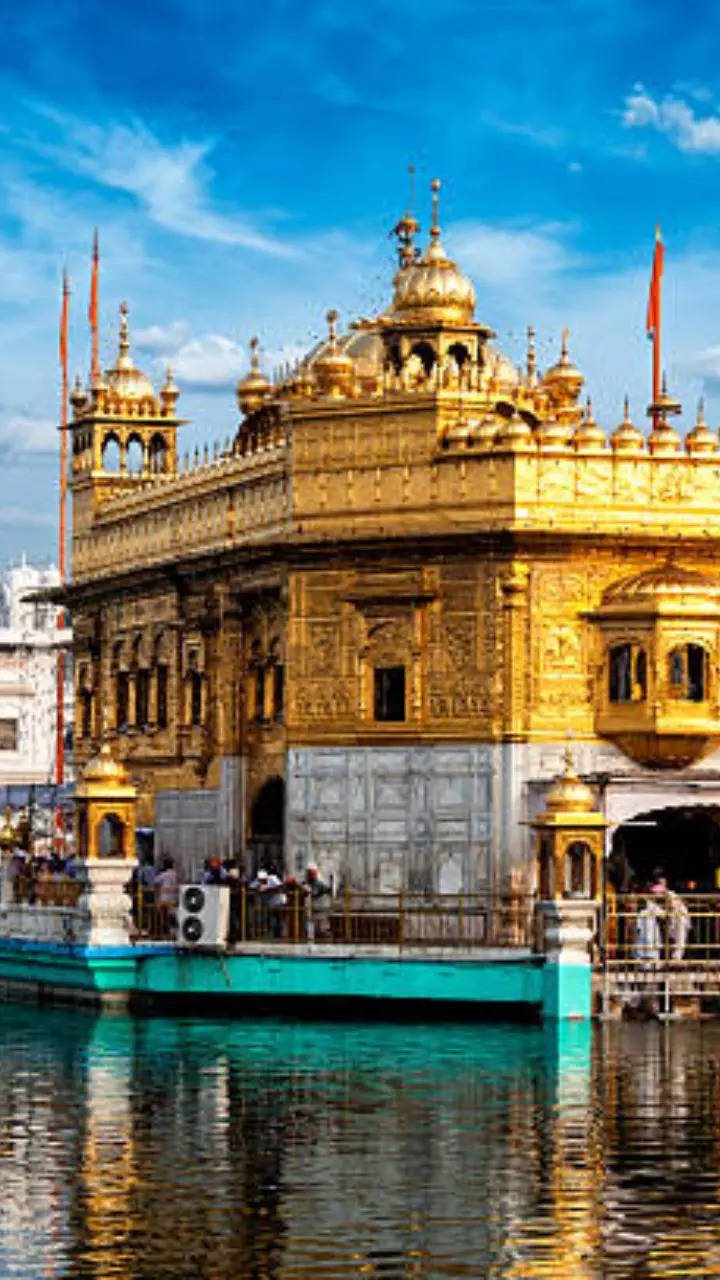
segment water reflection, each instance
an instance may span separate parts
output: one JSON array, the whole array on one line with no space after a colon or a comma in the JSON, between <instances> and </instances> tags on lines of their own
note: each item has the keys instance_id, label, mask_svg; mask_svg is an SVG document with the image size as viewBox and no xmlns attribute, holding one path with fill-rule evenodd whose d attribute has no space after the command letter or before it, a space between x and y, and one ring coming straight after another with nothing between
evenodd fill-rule
<instances>
[{"instance_id":1,"label":"water reflection","mask_svg":"<svg viewBox=\"0 0 720 1280\"><path fill-rule=\"evenodd\" d=\"M11 1277L202 1277L295 1280L324 1277L451 1277L583 1280L720 1274L720 1128L716 1120L720 1078L720 1026L622 1026L595 1031L575 1024L556 1031L522 1027L313 1025L287 1022L213 1022L127 1019L0 1006L2 1057L0 1101L0 1275Z\"/></svg>"}]
</instances>

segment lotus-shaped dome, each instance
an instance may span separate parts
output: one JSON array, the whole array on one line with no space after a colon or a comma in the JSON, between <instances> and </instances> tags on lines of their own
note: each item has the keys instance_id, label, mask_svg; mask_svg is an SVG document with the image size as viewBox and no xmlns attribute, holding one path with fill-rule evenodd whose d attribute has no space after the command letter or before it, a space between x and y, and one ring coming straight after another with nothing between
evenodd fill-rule
<instances>
[{"instance_id":1,"label":"lotus-shaped dome","mask_svg":"<svg viewBox=\"0 0 720 1280\"><path fill-rule=\"evenodd\" d=\"M394 278L392 313L397 316L433 321L464 323L472 322L475 306L475 294L472 284L453 261L447 257L440 241L440 230L437 219L437 195L440 184L436 179L432 182L433 197L433 221L430 233L430 243L424 255L419 261L405 260Z\"/></svg>"},{"instance_id":2,"label":"lotus-shaped dome","mask_svg":"<svg viewBox=\"0 0 720 1280\"><path fill-rule=\"evenodd\" d=\"M135 366L129 352L128 321L128 309L126 303L122 303L120 309L121 318L120 323L119 350L115 365L104 373L105 386L117 396L125 400L143 400L156 398L154 388L149 378Z\"/></svg>"}]
</instances>

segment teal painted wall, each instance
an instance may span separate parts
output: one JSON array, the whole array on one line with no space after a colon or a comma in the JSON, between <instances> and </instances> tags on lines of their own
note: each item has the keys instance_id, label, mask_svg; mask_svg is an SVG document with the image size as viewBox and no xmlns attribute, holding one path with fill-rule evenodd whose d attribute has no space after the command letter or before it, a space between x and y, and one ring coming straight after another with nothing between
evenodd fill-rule
<instances>
[{"instance_id":1,"label":"teal painted wall","mask_svg":"<svg viewBox=\"0 0 720 1280\"><path fill-rule=\"evenodd\" d=\"M37 943L0 942L0 984L27 984L30 993L94 995L99 999L122 995L141 996L161 1004L164 997L241 996L292 999L372 1000L475 1003L496 1006L501 1017L503 1005L526 1006L548 1019L591 1018L591 971L589 965L545 965L541 958L517 960L422 959L405 955L373 956L271 953L233 954L182 951L171 947L86 948Z\"/></svg>"}]
</instances>

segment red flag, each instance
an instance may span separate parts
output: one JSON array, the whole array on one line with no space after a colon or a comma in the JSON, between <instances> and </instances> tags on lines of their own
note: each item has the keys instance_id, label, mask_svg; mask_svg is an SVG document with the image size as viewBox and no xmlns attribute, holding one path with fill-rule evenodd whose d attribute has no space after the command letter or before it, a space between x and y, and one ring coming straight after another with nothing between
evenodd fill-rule
<instances>
[{"instance_id":1,"label":"red flag","mask_svg":"<svg viewBox=\"0 0 720 1280\"><path fill-rule=\"evenodd\" d=\"M663 268L663 258L664 248L661 238L660 228L657 227L647 311L646 324L647 337L654 339L660 325L661 291L661 283Z\"/></svg>"},{"instance_id":2,"label":"red flag","mask_svg":"<svg viewBox=\"0 0 720 1280\"><path fill-rule=\"evenodd\" d=\"M69 309L69 299L70 293L67 273L65 270L63 278L62 304L59 343L59 355L61 368L65 377L67 377L68 331Z\"/></svg>"},{"instance_id":3,"label":"red flag","mask_svg":"<svg viewBox=\"0 0 720 1280\"><path fill-rule=\"evenodd\" d=\"M92 377L99 375L98 328L99 319L98 310L98 291L99 253L98 232L96 227L94 234L89 311L89 320L92 336Z\"/></svg>"}]
</instances>

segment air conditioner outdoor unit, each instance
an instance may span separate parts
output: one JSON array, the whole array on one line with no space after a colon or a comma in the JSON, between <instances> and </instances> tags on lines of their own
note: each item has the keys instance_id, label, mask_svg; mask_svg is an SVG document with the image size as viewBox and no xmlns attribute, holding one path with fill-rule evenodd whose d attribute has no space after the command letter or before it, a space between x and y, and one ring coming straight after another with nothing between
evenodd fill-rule
<instances>
[{"instance_id":1,"label":"air conditioner outdoor unit","mask_svg":"<svg viewBox=\"0 0 720 1280\"><path fill-rule=\"evenodd\" d=\"M230 891L228 886L188 884L181 887L180 891L178 921L178 943L195 948L223 948L227 946L229 926L230 904Z\"/></svg>"}]
</instances>

